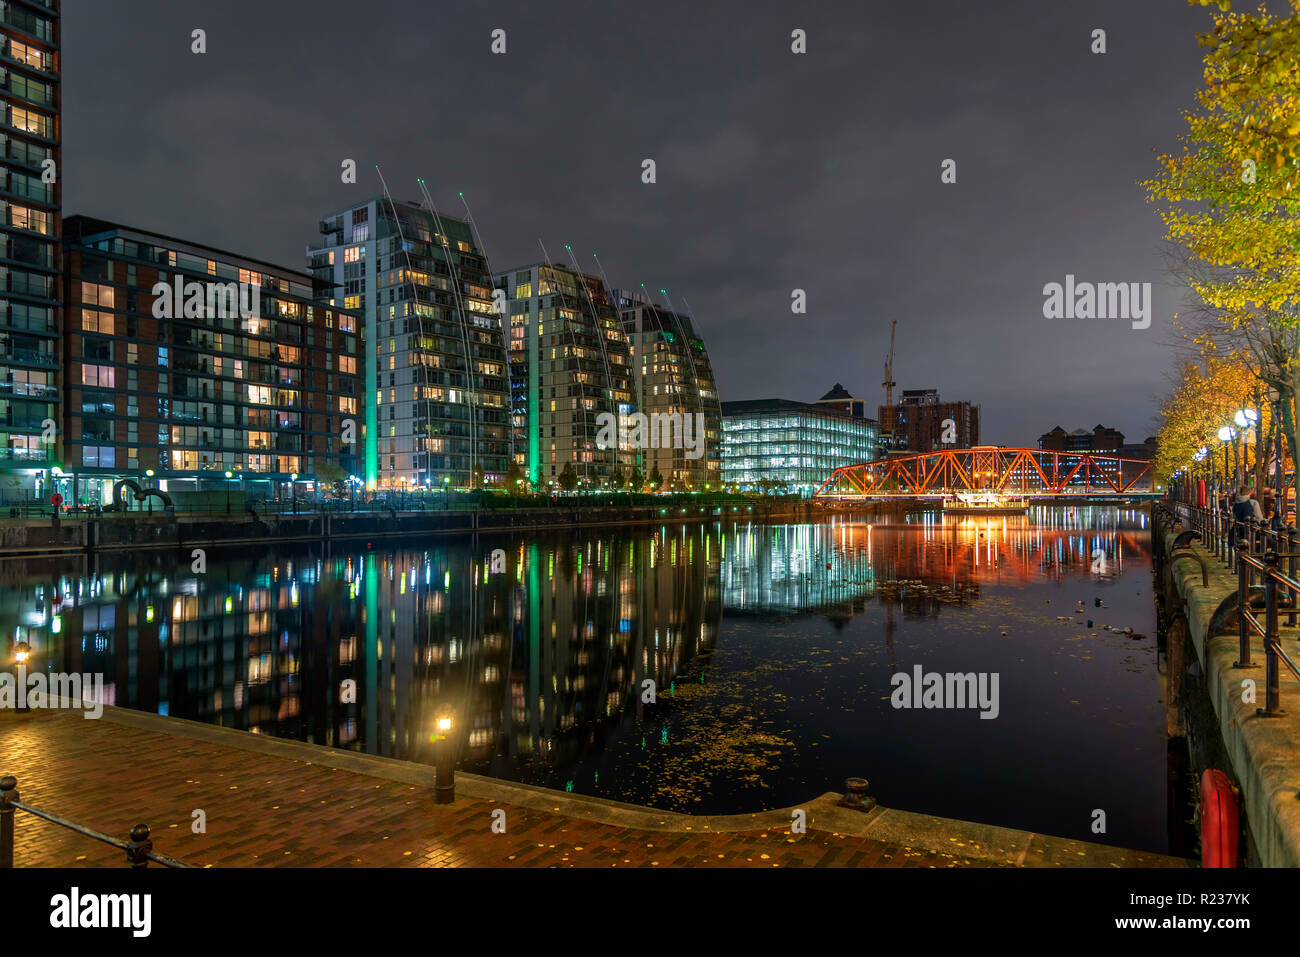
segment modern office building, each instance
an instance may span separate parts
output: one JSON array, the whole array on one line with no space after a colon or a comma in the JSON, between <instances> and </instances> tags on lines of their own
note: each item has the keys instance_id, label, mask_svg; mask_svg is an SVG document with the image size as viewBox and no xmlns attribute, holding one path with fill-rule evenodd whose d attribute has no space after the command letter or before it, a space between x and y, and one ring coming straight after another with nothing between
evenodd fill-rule
<instances>
[{"instance_id":1,"label":"modern office building","mask_svg":"<svg viewBox=\"0 0 1300 957\"><path fill-rule=\"evenodd\" d=\"M0 5L0 95L4 109L0 143L0 191L0 451L0 502L19 502L49 495L49 470L59 458L57 426L60 419L60 237L61 233L60 0L13 0Z\"/></svg>"},{"instance_id":2,"label":"modern office building","mask_svg":"<svg viewBox=\"0 0 1300 957\"><path fill-rule=\"evenodd\" d=\"M312 490L296 483L334 482L355 471L357 445L346 441L348 434L360 435L359 315L315 302L311 276L235 254L148 231L75 215L64 222L64 299L71 311L62 345L66 377L60 491L69 502L110 504L115 482L123 478L159 488L177 500L189 493L229 491L233 483L249 500L279 498Z\"/></svg>"},{"instance_id":3,"label":"modern office building","mask_svg":"<svg viewBox=\"0 0 1300 957\"><path fill-rule=\"evenodd\" d=\"M969 448L979 444L979 407L966 401L942 402L936 389L904 390L900 402L891 407L879 406L879 420L894 422L892 452L903 454L921 453L944 449ZM944 423L952 419L955 442L943 443Z\"/></svg>"},{"instance_id":4,"label":"modern office building","mask_svg":"<svg viewBox=\"0 0 1300 957\"><path fill-rule=\"evenodd\" d=\"M653 305L643 291L615 290L612 295L619 305L624 330L630 340L634 375L634 400L637 411L649 419L677 417L683 422L690 416L690 441L664 443L661 432L655 428L653 447L641 448L642 472L648 479L658 472L665 488L683 490L717 489L721 481L722 437L722 417L715 380L708 354L690 316ZM699 422L704 430L702 440L694 424Z\"/></svg>"},{"instance_id":5,"label":"modern office building","mask_svg":"<svg viewBox=\"0 0 1300 957\"><path fill-rule=\"evenodd\" d=\"M724 435L722 477L725 485L738 485L742 490L784 487L788 492L810 495L839 467L869 461L876 456L877 428L875 421L818 404L781 399L727 401L721 404Z\"/></svg>"},{"instance_id":6,"label":"modern office building","mask_svg":"<svg viewBox=\"0 0 1300 957\"><path fill-rule=\"evenodd\" d=\"M635 411L630 343L622 328L618 310L599 278L549 263L537 263L497 273L495 283L508 301L510 394L510 412L514 460L528 482L543 488L560 483L567 464L581 487L610 487L619 476L626 481L641 463L629 441L628 417Z\"/></svg>"},{"instance_id":7,"label":"modern office building","mask_svg":"<svg viewBox=\"0 0 1300 957\"><path fill-rule=\"evenodd\" d=\"M443 215L423 202L394 202L379 196L328 215L319 224L324 241L307 251L319 301L360 312L364 323L364 478L368 487L391 490L498 483L504 480L509 455L507 367L500 318L493 313L492 277L469 222Z\"/></svg>"},{"instance_id":8,"label":"modern office building","mask_svg":"<svg viewBox=\"0 0 1300 957\"><path fill-rule=\"evenodd\" d=\"M1104 452L1117 453L1125 444L1125 436L1117 430L1099 424L1092 430L1077 429L1067 434L1059 425L1039 437L1039 449L1066 452Z\"/></svg>"}]
</instances>

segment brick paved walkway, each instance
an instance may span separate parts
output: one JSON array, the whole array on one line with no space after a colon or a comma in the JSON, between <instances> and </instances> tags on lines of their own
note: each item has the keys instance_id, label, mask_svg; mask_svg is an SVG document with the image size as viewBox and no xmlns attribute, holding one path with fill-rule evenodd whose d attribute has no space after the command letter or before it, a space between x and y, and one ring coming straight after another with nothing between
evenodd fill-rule
<instances>
[{"instance_id":1,"label":"brick paved walkway","mask_svg":"<svg viewBox=\"0 0 1300 957\"><path fill-rule=\"evenodd\" d=\"M641 830L608 825L509 804L459 797L453 805L435 805L429 788L107 721L48 711L22 715L0 712L0 773L17 776L22 802L123 839L132 823L149 823L156 851L196 866L287 866L784 867L819 866L906 867L991 866L987 863L811 828L799 836L777 829L716 833ZM125 853L18 811L15 862L17 866L123 866ZM507 833L492 834L492 811L505 809ZM191 833L192 811L206 812L207 833Z\"/></svg>"}]
</instances>

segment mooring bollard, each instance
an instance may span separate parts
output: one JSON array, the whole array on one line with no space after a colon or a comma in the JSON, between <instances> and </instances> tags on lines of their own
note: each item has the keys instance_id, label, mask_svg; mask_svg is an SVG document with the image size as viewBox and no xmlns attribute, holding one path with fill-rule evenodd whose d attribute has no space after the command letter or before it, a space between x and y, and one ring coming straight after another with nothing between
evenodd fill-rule
<instances>
[{"instance_id":1,"label":"mooring bollard","mask_svg":"<svg viewBox=\"0 0 1300 957\"><path fill-rule=\"evenodd\" d=\"M17 782L14 776L0 777L0 869L12 869L14 854L14 820L15 810L12 804L20 799L17 789Z\"/></svg>"},{"instance_id":2,"label":"mooring bollard","mask_svg":"<svg viewBox=\"0 0 1300 957\"><path fill-rule=\"evenodd\" d=\"M866 811L871 810L876 804L875 799L868 794L869 786L867 779L859 777L852 777L845 780L846 792L839 803L842 806L857 810Z\"/></svg>"},{"instance_id":3,"label":"mooring bollard","mask_svg":"<svg viewBox=\"0 0 1300 957\"><path fill-rule=\"evenodd\" d=\"M152 842L149 838L150 830L146 824L137 824L131 828L129 833L130 841L126 849L128 864L133 868L142 868L148 865L148 855L152 850Z\"/></svg>"}]
</instances>

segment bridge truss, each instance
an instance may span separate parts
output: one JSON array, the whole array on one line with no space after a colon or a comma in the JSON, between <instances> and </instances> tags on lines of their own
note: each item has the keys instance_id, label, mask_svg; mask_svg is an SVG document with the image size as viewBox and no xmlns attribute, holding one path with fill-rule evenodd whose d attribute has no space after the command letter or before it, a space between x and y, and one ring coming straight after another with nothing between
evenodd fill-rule
<instances>
[{"instance_id":1,"label":"bridge truss","mask_svg":"<svg viewBox=\"0 0 1300 957\"><path fill-rule=\"evenodd\" d=\"M813 493L816 498L940 497L949 493L990 491L1025 497L1044 496L1092 496L1142 494L1151 492L1150 461L1092 452L1063 452L1026 448L982 446L894 456L879 460L840 467Z\"/></svg>"}]
</instances>

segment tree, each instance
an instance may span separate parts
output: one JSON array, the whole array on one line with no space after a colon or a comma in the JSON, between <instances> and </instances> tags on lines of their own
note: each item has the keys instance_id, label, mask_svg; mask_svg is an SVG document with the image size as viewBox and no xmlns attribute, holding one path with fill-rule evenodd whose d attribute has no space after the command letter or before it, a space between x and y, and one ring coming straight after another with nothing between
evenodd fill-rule
<instances>
[{"instance_id":1,"label":"tree","mask_svg":"<svg viewBox=\"0 0 1300 957\"><path fill-rule=\"evenodd\" d=\"M628 482L629 488L634 492L639 493L644 486L645 480L640 467L635 467L632 472Z\"/></svg>"},{"instance_id":2,"label":"tree","mask_svg":"<svg viewBox=\"0 0 1300 957\"><path fill-rule=\"evenodd\" d=\"M1160 413L1162 421L1158 434L1158 449L1153 469L1155 479L1166 483L1172 474L1195 460L1203 447L1208 450L1201 467L1206 474L1223 473L1222 462L1223 451L1217 433L1238 408L1258 406L1251 394L1256 385L1250 369L1242 359L1209 357L1202 365L1194 360L1184 363L1174 388L1162 405ZM1235 441L1228 446L1229 470L1235 475L1242 464L1239 443ZM1267 434L1271 417L1267 409L1259 409L1261 421L1256 433ZM1257 484L1262 478L1262 468L1257 468ZM1264 457L1257 455L1257 462L1262 463Z\"/></svg>"},{"instance_id":3,"label":"tree","mask_svg":"<svg viewBox=\"0 0 1300 957\"><path fill-rule=\"evenodd\" d=\"M347 494L346 483L346 474L342 467L335 463L326 461L321 461L316 464L315 476L319 483L330 486L336 496L342 497Z\"/></svg>"},{"instance_id":4,"label":"tree","mask_svg":"<svg viewBox=\"0 0 1300 957\"><path fill-rule=\"evenodd\" d=\"M475 489L482 489L485 485L485 470L482 463L476 463L473 469L471 487Z\"/></svg>"},{"instance_id":5,"label":"tree","mask_svg":"<svg viewBox=\"0 0 1300 957\"><path fill-rule=\"evenodd\" d=\"M621 467L616 467L611 478L611 487L616 491L621 489L626 483L626 479Z\"/></svg>"},{"instance_id":6,"label":"tree","mask_svg":"<svg viewBox=\"0 0 1300 957\"><path fill-rule=\"evenodd\" d=\"M517 462L511 459L508 465L505 477L505 487L508 494L515 495L521 494L525 489L525 475Z\"/></svg>"},{"instance_id":7,"label":"tree","mask_svg":"<svg viewBox=\"0 0 1300 957\"><path fill-rule=\"evenodd\" d=\"M578 476L573 466L572 462L566 462L561 472L558 480L561 487L566 491L572 491L577 487L578 481Z\"/></svg>"},{"instance_id":8,"label":"tree","mask_svg":"<svg viewBox=\"0 0 1300 957\"><path fill-rule=\"evenodd\" d=\"M1289 0L1292 14L1283 20L1264 11L1233 12L1229 0L1217 0L1212 31L1199 39L1210 49L1204 59L1205 88L1197 95L1198 109L1188 114L1181 154L1160 156L1163 175L1144 184L1151 201L1167 204L1162 214L1169 240L1185 249L1189 266L1187 279L1213 321L1196 339L1200 345L1248 355L1250 373L1280 394L1281 426L1293 462L1300 451L1297 441L1295 399L1300 390L1300 308L1300 221L1300 73L1293 66L1300 58L1300 0ZM1211 6L1211 0L1188 0L1194 5ZM1161 468L1172 465L1162 457Z\"/></svg>"},{"instance_id":9,"label":"tree","mask_svg":"<svg viewBox=\"0 0 1300 957\"><path fill-rule=\"evenodd\" d=\"M658 491L662 489L664 482L663 477L657 467L651 473L649 479L650 487L652 491Z\"/></svg>"}]
</instances>

